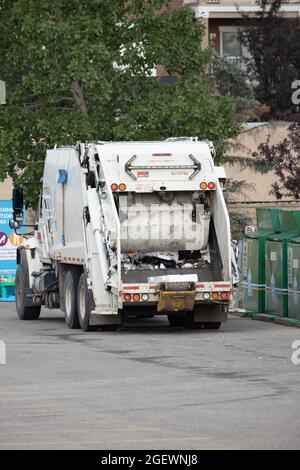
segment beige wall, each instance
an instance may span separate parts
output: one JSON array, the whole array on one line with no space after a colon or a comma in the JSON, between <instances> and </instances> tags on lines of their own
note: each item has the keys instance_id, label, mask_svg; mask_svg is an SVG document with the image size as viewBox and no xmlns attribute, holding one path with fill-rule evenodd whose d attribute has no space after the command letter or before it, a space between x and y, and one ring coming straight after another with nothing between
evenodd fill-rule
<instances>
[{"instance_id":1,"label":"beige wall","mask_svg":"<svg viewBox=\"0 0 300 470\"><path fill-rule=\"evenodd\" d=\"M11 178L7 178L4 182L0 182L0 200L11 200L12 198L12 194L13 184ZM36 220L34 211L30 208L29 207L26 211L26 223L29 224L33 224ZM28 232L32 229L28 228L27 230Z\"/></svg>"},{"instance_id":2,"label":"beige wall","mask_svg":"<svg viewBox=\"0 0 300 470\"><path fill-rule=\"evenodd\" d=\"M277 122L275 123L270 123L251 129L246 130L240 134L237 138L231 140L231 145L227 154L233 157L234 164L225 163L227 177L232 180L245 181L252 186L249 188L245 187L238 193L232 194L231 199L235 204L230 205L232 210L245 214L251 218L253 223L255 222L255 207L263 205L274 206L278 207L278 202L273 194L270 194L271 186L277 179L273 172L262 174L250 168L243 168L240 157L251 156L252 152L256 151L260 143L266 142L269 138L271 144L276 144L283 140L288 134L288 123ZM300 202L286 202L293 200L291 198L281 200L279 205L282 207L291 207L291 205L296 209L300 209Z\"/></svg>"},{"instance_id":3,"label":"beige wall","mask_svg":"<svg viewBox=\"0 0 300 470\"><path fill-rule=\"evenodd\" d=\"M0 182L0 199L2 200L11 199L12 195L12 189L13 185L12 184L12 180L9 178L7 178L4 182Z\"/></svg>"}]
</instances>

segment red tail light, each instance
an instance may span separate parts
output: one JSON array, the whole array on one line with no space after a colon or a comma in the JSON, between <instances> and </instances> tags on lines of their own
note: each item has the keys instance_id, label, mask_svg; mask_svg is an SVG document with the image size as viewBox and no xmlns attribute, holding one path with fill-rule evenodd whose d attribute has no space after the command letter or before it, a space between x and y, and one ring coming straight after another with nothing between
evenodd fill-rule
<instances>
[{"instance_id":1,"label":"red tail light","mask_svg":"<svg viewBox=\"0 0 300 470\"><path fill-rule=\"evenodd\" d=\"M131 295L129 294L125 294L124 296L124 300L125 302L129 302L131 299Z\"/></svg>"},{"instance_id":2,"label":"red tail light","mask_svg":"<svg viewBox=\"0 0 300 470\"><path fill-rule=\"evenodd\" d=\"M209 182L207 186L208 186L208 189L213 190L217 187L216 186L214 182Z\"/></svg>"},{"instance_id":3,"label":"red tail light","mask_svg":"<svg viewBox=\"0 0 300 470\"><path fill-rule=\"evenodd\" d=\"M227 292L222 292L220 296L222 300L228 300L229 298L229 293Z\"/></svg>"},{"instance_id":4,"label":"red tail light","mask_svg":"<svg viewBox=\"0 0 300 470\"><path fill-rule=\"evenodd\" d=\"M116 183L112 183L114 184L111 184L111 187L112 191L117 191L119 187L118 186Z\"/></svg>"}]
</instances>

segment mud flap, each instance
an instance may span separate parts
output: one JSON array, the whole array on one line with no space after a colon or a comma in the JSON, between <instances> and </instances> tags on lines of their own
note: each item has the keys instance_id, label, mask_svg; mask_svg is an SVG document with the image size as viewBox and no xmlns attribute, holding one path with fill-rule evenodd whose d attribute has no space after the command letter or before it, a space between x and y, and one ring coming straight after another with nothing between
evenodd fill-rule
<instances>
[{"instance_id":1,"label":"mud flap","mask_svg":"<svg viewBox=\"0 0 300 470\"><path fill-rule=\"evenodd\" d=\"M193 314L193 318L194 322L222 322L227 320L227 313L228 307L227 305L215 304L210 305L208 304L196 304L194 310Z\"/></svg>"},{"instance_id":2,"label":"mud flap","mask_svg":"<svg viewBox=\"0 0 300 470\"><path fill-rule=\"evenodd\" d=\"M196 291L160 291L159 301L157 307L157 311L160 312L166 311L170 312L187 311L192 311L194 307L196 295Z\"/></svg>"},{"instance_id":3,"label":"mud flap","mask_svg":"<svg viewBox=\"0 0 300 470\"><path fill-rule=\"evenodd\" d=\"M121 325L122 323L122 316L119 314L112 314L114 315L106 314L96 314L92 312L90 316L90 325L92 326L96 326L117 325Z\"/></svg>"}]
</instances>

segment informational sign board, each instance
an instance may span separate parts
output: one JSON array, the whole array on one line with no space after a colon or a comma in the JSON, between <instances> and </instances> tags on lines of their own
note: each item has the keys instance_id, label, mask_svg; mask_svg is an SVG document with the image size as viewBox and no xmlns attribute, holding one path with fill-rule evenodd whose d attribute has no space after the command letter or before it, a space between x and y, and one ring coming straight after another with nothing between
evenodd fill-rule
<instances>
[{"instance_id":1,"label":"informational sign board","mask_svg":"<svg viewBox=\"0 0 300 470\"><path fill-rule=\"evenodd\" d=\"M248 235L256 232L257 230L257 226L251 225L249 225L245 227L245 234Z\"/></svg>"},{"instance_id":2,"label":"informational sign board","mask_svg":"<svg viewBox=\"0 0 300 470\"><path fill-rule=\"evenodd\" d=\"M9 226L9 220L13 218L12 200L0 200L0 300L13 300L15 275L16 269L16 248L22 244L24 240L22 235L17 235Z\"/></svg>"}]
</instances>

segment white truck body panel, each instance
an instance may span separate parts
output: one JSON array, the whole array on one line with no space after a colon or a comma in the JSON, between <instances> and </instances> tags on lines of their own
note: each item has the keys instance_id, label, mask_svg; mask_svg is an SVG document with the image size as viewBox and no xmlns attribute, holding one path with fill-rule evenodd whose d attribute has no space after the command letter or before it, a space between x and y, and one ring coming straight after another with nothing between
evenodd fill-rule
<instances>
[{"instance_id":1,"label":"white truck body panel","mask_svg":"<svg viewBox=\"0 0 300 470\"><path fill-rule=\"evenodd\" d=\"M81 170L75 148L63 148L61 149L48 150L46 158L43 181L43 216L40 222L43 226L44 241L47 251L46 256L51 259L56 258L84 260L84 249L81 222L83 210L83 206L82 193L80 185L80 172ZM60 168L67 171L68 177L65 188L57 182ZM63 241L63 235L65 239L65 244Z\"/></svg>"}]
</instances>

